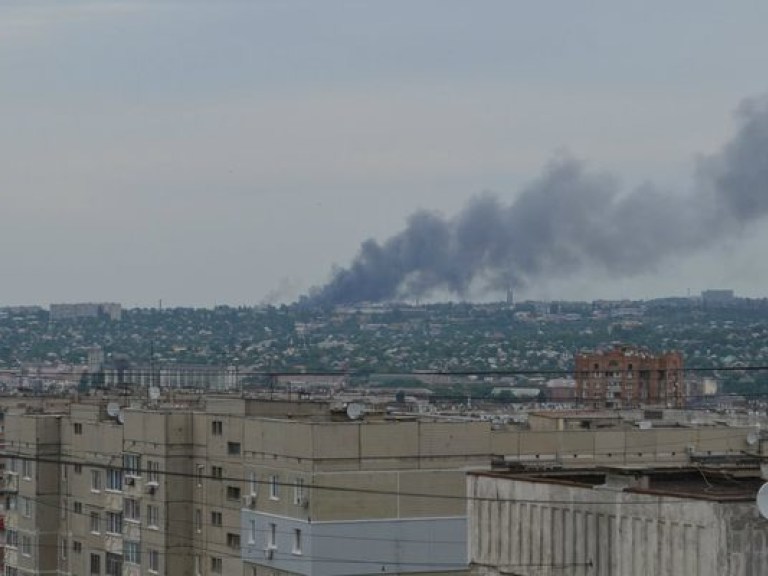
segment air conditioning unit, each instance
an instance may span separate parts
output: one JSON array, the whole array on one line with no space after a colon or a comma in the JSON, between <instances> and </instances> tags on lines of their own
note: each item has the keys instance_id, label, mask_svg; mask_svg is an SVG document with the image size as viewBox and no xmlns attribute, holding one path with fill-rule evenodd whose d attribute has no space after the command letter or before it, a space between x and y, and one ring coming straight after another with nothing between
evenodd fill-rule
<instances>
[{"instance_id":1,"label":"air conditioning unit","mask_svg":"<svg viewBox=\"0 0 768 576\"><path fill-rule=\"evenodd\" d=\"M272 547L268 547L264 549L264 558L267 560L272 560L274 555L274 548Z\"/></svg>"},{"instance_id":2,"label":"air conditioning unit","mask_svg":"<svg viewBox=\"0 0 768 576\"><path fill-rule=\"evenodd\" d=\"M309 508L309 498L305 496L301 496L303 497L299 498L297 504L301 507L305 509Z\"/></svg>"},{"instance_id":3,"label":"air conditioning unit","mask_svg":"<svg viewBox=\"0 0 768 576\"><path fill-rule=\"evenodd\" d=\"M149 484L146 486L146 490L149 495L154 495L157 489L157 486L154 484Z\"/></svg>"},{"instance_id":4,"label":"air conditioning unit","mask_svg":"<svg viewBox=\"0 0 768 576\"><path fill-rule=\"evenodd\" d=\"M128 486L134 486L135 484L135 478L131 476L126 476L124 480L124 483Z\"/></svg>"},{"instance_id":5,"label":"air conditioning unit","mask_svg":"<svg viewBox=\"0 0 768 576\"><path fill-rule=\"evenodd\" d=\"M248 495L243 497L243 506L246 507L251 508L255 508L257 499L255 495Z\"/></svg>"}]
</instances>

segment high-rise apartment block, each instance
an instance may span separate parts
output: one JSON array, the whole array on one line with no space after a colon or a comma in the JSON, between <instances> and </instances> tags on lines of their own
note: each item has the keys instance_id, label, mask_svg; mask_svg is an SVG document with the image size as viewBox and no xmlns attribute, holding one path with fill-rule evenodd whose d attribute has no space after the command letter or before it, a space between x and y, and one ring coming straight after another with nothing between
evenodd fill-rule
<instances>
[{"instance_id":1,"label":"high-rise apartment block","mask_svg":"<svg viewBox=\"0 0 768 576\"><path fill-rule=\"evenodd\" d=\"M9 500L5 575L50 574L125 576L152 575L337 575L371 573L412 573L451 574L466 571L465 467L487 467L490 461L489 426L481 422L372 421L333 421L327 404L275 402L207 398L203 407L180 406L117 409L113 403L74 404L63 413L11 413L6 416Z\"/></svg>"},{"instance_id":2,"label":"high-rise apartment block","mask_svg":"<svg viewBox=\"0 0 768 576\"><path fill-rule=\"evenodd\" d=\"M684 399L683 358L679 352L668 352L656 355L640 348L617 346L610 350L596 353L580 354L575 357L575 373L577 398L587 406L615 408L648 405L660 405L666 407L682 407Z\"/></svg>"},{"instance_id":3,"label":"high-rise apartment block","mask_svg":"<svg viewBox=\"0 0 768 576\"><path fill-rule=\"evenodd\" d=\"M689 427L656 425L644 430L613 412L613 428L604 419L595 427L552 425L545 416L527 426L496 426L486 419L471 420L433 415L364 414L357 409L340 412L327 403L255 400L232 396L206 396L169 391L161 398L113 397L122 404L91 396L76 402L10 399L5 416L5 475L6 540L4 576L51 574L75 576L346 576L368 574L464 575L468 569L468 541L475 541L467 519L467 470L524 469L653 465L677 468L701 454L711 458L741 457L757 447L752 426Z\"/></svg>"}]
</instances>

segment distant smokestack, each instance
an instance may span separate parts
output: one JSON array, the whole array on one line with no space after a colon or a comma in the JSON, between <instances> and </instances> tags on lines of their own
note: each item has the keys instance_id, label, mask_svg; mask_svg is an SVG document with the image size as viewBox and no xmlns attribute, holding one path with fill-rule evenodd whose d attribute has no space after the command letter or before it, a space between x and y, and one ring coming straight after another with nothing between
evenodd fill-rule
<instances>
[{"instance_id":1,"label":"distant smokestack","mask_svg":"<svg viewBox=\"0 0 768 576\"><path fill-rule=\"evenodd\" d=\"M508 206L495 195L486 193L473 197L459 214L450 219L424 210L411 215L404 230L380 244L369 238L349 267L337 270L328 284L311 291L308 302L318 304L340 304L427 296L440 289L465 297L471 286L492 290L510 290L540 278L562 277L588 267L599 268L619 277L649 271L665 256L693 252L741 229L745 225L763 218L768 210L768 99L762 98L744 101L736 112L741 125L732 140L716 155L701 160L694 179L694 191L686 195L667 194L649 183L623 194L612 175L588 171L581 162L571 158L557 158Z\"/></svg>"}]
</instances>

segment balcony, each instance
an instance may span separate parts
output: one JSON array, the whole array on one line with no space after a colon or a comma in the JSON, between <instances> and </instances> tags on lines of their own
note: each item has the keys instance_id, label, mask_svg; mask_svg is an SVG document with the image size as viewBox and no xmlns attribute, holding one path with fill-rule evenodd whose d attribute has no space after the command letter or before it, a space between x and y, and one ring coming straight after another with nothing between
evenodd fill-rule
<instances>
[{"instance_id":1,"label":"balcony","mask_svg":"<svg viewBox=\"0 0 768 576\"><path fill-rule=\"evenodd\" d=\"M19 486L18 474L10 472L6 472L2 477L2 479L0 482L0 492L9 493L14 493L18 492L18 484Z\"/></svg>"}]
</instances>

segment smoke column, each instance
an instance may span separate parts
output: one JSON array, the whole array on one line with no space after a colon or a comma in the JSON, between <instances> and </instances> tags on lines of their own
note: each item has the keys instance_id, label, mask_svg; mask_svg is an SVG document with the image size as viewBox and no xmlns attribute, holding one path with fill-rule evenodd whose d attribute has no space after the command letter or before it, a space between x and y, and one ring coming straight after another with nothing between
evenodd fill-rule
<instances>
[{"instance_id":1,"label":"smoke column","mask_svg":"<svg viewBox=\"0 0 768 576\"><path fill-rule=\"evenodd\" d=\"M734 137L716 155L701 159L693 179L693 191L685 196L661 192L649 183L623 194L612 176L588 171L581 162L570 158L557 158L509 205L493 194L475 195L458 215L449 219L424 210L411 215L404 230L381 243L367 239L349 267L335 270L329 284L312 290L308 302L323 305L422 297L438 290L447 290L459 296L466 295L471 283L492 290L515 288L541 277L563 277L577 269L598 268L620 277L651 270L663 257L693 252L742 229L746 225L763 218L768 211L768 97L744 101L737 110L738 129Z\"/></svg>"}]
</instances>

